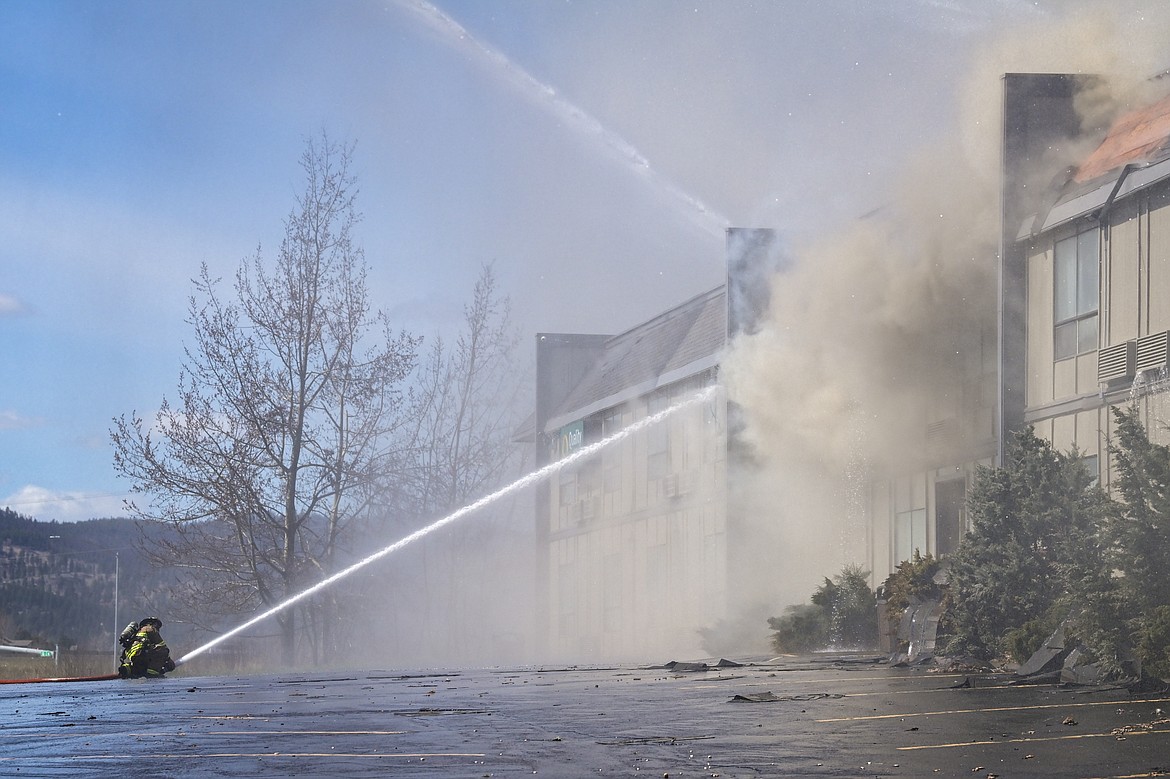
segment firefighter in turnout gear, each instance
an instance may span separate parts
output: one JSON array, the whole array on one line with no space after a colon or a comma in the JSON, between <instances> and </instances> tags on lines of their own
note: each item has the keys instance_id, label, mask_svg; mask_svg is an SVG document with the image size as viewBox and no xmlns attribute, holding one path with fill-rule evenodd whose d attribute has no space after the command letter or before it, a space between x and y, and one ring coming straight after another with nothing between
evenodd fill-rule
<instances>
[{"instance_id":1,"label":"firefighter in turnout gear","mask_svg":"<svg viewBox=\"0 0 1170 779\"><path fill-rule=\"evenodd\" d=\"M143 677L160 678L166 673L175 669L176 665L170 656L169 648L159 632L163 623L156 617L147 617L136 623L130 623L123 631L118 640L123 647L118 673L123 678L138 678Z\"/></svg>"}]
</instances>

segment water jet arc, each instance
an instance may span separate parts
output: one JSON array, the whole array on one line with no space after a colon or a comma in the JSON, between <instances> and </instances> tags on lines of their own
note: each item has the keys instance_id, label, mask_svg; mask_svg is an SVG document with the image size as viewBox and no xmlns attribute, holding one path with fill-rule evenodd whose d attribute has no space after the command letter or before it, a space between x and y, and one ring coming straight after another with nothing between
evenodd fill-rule
<instances>
[{"instance_id":1,"label":"water jet arc","mask_svg":"<svg viewBox=\"0 0 1170 779\"><path fill-rule=\"evenodd\" d=\"M443 527L450 524L499 499L536 483L565 467L594 454L604 448L662 421L680 410L709 400L718 392L718 385L712 385L662 411L646 417L600 441L586 446L567 456L543 467L406 536L401 539L333 574L314 585L296 594L188 653L177 660L175 665L181 665L252 626L288 608L376 561Z\"/></svg>"}]
</instances>

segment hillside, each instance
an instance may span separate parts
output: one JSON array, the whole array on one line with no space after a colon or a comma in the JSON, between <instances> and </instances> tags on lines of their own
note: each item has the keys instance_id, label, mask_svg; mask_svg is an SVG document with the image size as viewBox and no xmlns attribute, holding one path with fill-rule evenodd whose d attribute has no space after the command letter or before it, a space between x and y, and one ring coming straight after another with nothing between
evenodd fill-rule
<instances>
[{"instance_id":1,"label":"hillside","mask_svg":"<svg viewBox=\"0 0 1170 779\"><path fill-rule=\"evenodd\" d=\"M115 589L118 593L118 620L123 623L139 617L143 589L159 578L138 549L145 536L142 528L130 519L100 519L77 523L43 522L28 518L7 509L0 509L0 642L32 639L37 645L58 645L63 648L104 649L113 645L115 626Z\"/></svg>"}]
</instances>

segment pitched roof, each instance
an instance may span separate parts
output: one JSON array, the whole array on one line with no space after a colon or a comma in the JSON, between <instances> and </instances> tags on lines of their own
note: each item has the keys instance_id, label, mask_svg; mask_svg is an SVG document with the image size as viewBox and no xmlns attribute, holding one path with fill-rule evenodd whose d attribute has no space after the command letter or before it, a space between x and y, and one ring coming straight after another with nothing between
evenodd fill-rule
<instances>
[{"instance_id":1,"label":"pitched roof","mask_svg":"<svg viewBox=\"0 0 1170 779\"><path fill-rule=\"evenodd\" d=\"M1122 115L1114 123L1099 146L1077 168L1072 178L1076 183L1083 183L1117 170L1128 164L1150 162L1170 156L1170 94L1155 103Z\"/></svg>"},{"instance_id":2,"label":"pitched roof","mask_svg":"<svg viewBox=\"0 0 1170 779\"><path fill-rule=\"evenodd\" d=\"M1017 235L1018 240L1034 236L1081 218L1098 214L1113 203L1137 191L1170 179L1170 94L1142 107L1126 112L1115 121L1099 144L1052 189L1053 199L1045 204L1037 213L1026 218Z\"/></svg>"},{"instance_id":3,"label":"pitched roof","mask_svg":"<svg viewBox=\"0 0 1170 779\"><path fill-rule=\"evenodd\" d=\"M727 338L726 305L726 288L721 285L606 341L601 355L588 370L583 379L549 417L546 430L557 429L565 424L601 410L615 406L716 365Z\"/></svg>"}]
</instances>

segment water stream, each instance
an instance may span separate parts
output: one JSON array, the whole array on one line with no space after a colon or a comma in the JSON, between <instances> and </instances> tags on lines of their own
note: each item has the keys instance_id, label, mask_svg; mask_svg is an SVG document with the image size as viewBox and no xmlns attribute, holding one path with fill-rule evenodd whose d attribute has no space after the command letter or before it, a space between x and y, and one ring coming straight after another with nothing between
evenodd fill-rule
<instances>
[{"instance_id":1,"label":"water stream","mask_svg":"<svg viewBox=\"0 0 1170 779\"><path fill-rule=\"evenodd\" d=\"M602 440L584 447L519 479L500 489L479 499L377 551L328 577L189 652L177 660L177 664L183 664L254 625L294 605L353 573L466 516L502 498L540 482L565 467L591 456L600 450L658 423L683 409L709 400L719 390L718 386L712 386L662 411L646 417Z\"/></svg>"}]
</instances>

